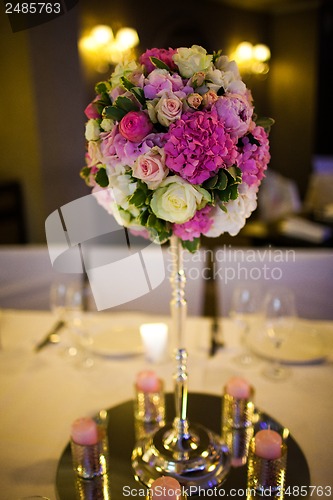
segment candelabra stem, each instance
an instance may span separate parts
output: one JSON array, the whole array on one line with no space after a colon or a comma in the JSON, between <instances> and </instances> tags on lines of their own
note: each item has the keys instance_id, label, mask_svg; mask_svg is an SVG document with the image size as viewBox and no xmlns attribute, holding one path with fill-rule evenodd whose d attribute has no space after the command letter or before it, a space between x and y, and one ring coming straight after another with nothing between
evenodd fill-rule
<instances>
[{"instance_id":1,"label":"candelabra stem","mask_svg":"<svg viewBox=\"0 0 333 500\"><path fill-rule=\"evenodd\" d=\"M187 416L188 385L187 364L187 352L185 346L185 327L187 312L187 306L185 298L185 289L186 279L183 264L183 251L181 241L173 235L170 241L170 246L172 261L172 269L170 280L172 291L172 297L170 301L173 330L177 344L174 357L176 366L174 376L174 385L175 417L173 421L158 429L154 434L139 441L133 451L132 458L132 465L136 477L143 483L150 487L156 478L162 475L169 475L175 477L182 486L194 486L202 488L211 488L222 483L230 469L230 460L229 451L219 436L199 424L190 425Z\"/></svg>"},{"instance_id":2,"label":"candelabra stem","mask_svg":"<svg viewBox=\"0 0 333 500\"><path fill-rule=\"evenodd\" d=\"M187 352L185 348L185 328L187 313L187 303L185 297L185 292L186 278L183 266L183 251L181 242L176 236L171 236L170 246L172 261L172 270L170 280L172 291L172 296L170 304L171 311L172 323L177 341L177 347L175 352L176 370L174 375L175 387L175 410L174 429L178 434L178 442L182 442L188 435L187 408L188 385L187 364Z\"/></svg>"}]
</instances>

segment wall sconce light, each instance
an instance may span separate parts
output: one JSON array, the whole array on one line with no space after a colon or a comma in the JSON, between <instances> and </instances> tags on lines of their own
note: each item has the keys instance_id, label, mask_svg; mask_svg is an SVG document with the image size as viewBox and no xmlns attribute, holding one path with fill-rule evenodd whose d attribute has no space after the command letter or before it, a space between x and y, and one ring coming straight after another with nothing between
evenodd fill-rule
<instances>
[{"instance_id":1,"label":"wall sconce light","mask_svg":"<svg viewBox=\"0 0 333 500\"><path fill-rule=\"evenodd\" d=\"M110 64L117 64L125 58L130 56L134 47L139 44L139 38L136 30L128 27L124 27L118 30L115 37L111 28L106 25L97 25L91 29L88 33L81 37L79 41L79 49L82 56L89 66L93 66L97 71L103 73L108 70Z\"/></svg>"},{"instance_id":2,"label":"wall sconce light","mask_svg":"<svg viewBox=\"0 0 333 500\"><path fill-rule=\"evenodd\" d=\"M241 72L251 74L263 75L267 74L269 70L269 66L268 62L271 56L270 50L267 45L261 44L254 45L249 42L244 41L239 44L231 55L231 58L234 59L237 63Z\"/></svg>"}]
</instances>

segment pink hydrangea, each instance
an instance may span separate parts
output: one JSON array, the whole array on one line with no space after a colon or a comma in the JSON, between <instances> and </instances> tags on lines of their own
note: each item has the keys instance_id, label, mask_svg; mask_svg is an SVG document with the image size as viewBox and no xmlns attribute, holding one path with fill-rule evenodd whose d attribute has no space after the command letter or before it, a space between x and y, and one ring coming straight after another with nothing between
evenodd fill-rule
<instances>
[{"instance_id":1,"label":"pink hydrangea","mask_svg":"<svg viewBox=\"0 0 333 500\"><path fill-rule=\"evenodd\" d=\"M172 58L175 53L176 53L176 49L168 48L170 49L163 49L153 48L148 50L139 57L140 64L144 65L147 72L149 73L156 68L151 61L149 57L154 57L160 60L166 64L171 70L175 70L176 66Z\"/></svg>"},{"instance_id":2,"label":"pink hydrangea","mask_svg":"<svg viewBox=\"0 0 333 500\"><path fill-rule=\"evenodd\" d=\"M210 212L212 207L208 205L202 209L197 211L192 219L182 224L173 224L173 232L175 235L183 240L193 241L194 238L198 238L204 233L209 231L213 223L213 218L209 217Z\"/></svg>"},{"instance_id":3,"label":"pink hydrangea","mask_svg":"<svg viewBox=\"0 0 333 500\"><path fill-rule=\"evenodd\" d=\"M165 146L166 158L166 164L172 171L177 173L183 178L192 184L200 184L214 175L221 168L225 168L235 163L237 156L237 149L235 143L230 136L225 130L223 123L219 120L216 111L197 111L183 114L181 119L170 125L167 142Z\"/></svg>"},{"instance_id":4,"label":"pink hydrangea","mask_svg":"<svg viewBox=\"0 0 333 500\"><path fill-rule=\"evenodd\" d=\"M242 172L242 181L250 186L254 185L259 186L265 175L264 173L270 160L269 143L268 136L263 127L259 126L255 126L251 132L251 135L247 135L240 140L241 144L240 153L237 160L237 164Z\"/></svg>"}]
</instances>

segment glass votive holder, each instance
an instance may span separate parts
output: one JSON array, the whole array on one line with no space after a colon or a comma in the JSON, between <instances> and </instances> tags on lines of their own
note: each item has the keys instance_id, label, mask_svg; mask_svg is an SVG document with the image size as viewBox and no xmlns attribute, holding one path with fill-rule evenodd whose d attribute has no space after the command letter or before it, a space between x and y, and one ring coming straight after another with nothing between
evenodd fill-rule
<instances>
[{"instance_id":1,"label":"glass votive holder","mask_svg":"<svg viewBox=\"0 0 333 500\"><path fill-rule=\"evenodd\" d=\"M274 497L275 496L280 499L284 499L285 482L287 462L287 445L283 442L281 446L281 455L276 458L264 458L255 454L255 437L253 437L250 442L248 459L247 482L247 499L249 500L258 496L268 497L269 496Z\"/></svg>"},{"instance_id":2,"label":"glass votive holder","mask_svg":"<svg viewBox=\"0 0 333 500\"><path fill-rule=\"evenodd\" d=\"M230 452L231 460L231 467L240 467L246 464L248 456L249 450L249 445L254 433L254 426L248 426L248 427L229 429L231 428L224 428L222 431L222 437Z\"/></svg>"},{"instance_id":3,"label":"glass votive holder","mask_svg":"<svg viewBox=\"0 0 333 500\"><path fill-rule=\"evenodd\" d=\"M108 469L108 444L105 429L99 426L98 429L98 441L94 444L80 444L74 441L72 437L70 441L72 457L73 467L74 470L79 477L86 479L90 479L107 473Z\"/></svg>"},{"instance_id":4,"label":"glass votive holder","mask_svg":"<svg viewBox=\"0 0 333 500\"><path fill-rule=\"evenodd\" d=\"M89 480L79 477L77 477L75 482L76 496L77 500L111 500L111 494L110 481L109 474L105 474L100 476L97 476Z\"/></svg>"},{"instance_id":5,"label":"glass votive holder","mask_svg":"<svg viewBox=\"0 0 333 500\"><path fill-rule=\"evenodd\" d=\"M238 398L224 391L222 405L222 428L232 428L237 429L245 427L252 426L254 418L254 388L250 386L249 397L247 398Z\"/></svg>"},{"instance_id":6,"label":"glass votive holder","mask_svg":"<svg viewBox=\"0 0 333 500\"><path fill-rule=\"evenodd\" d=\"M137 382L135 383L134 414L136 421L147 424L160 425L164 425L165 415L165 405L164 384L162 379L159 379L158 387L153 390L144 390L139 387Z\"/></svg>"}]
</instances>

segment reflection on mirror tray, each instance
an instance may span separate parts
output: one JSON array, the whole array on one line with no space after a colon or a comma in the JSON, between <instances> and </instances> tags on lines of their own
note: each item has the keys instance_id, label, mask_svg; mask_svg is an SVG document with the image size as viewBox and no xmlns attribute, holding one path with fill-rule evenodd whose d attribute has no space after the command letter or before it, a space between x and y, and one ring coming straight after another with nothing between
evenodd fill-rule
<instances>
[{"instance_id":1,"label":"reflection on mirror tray","mask_svg":"<svg viewBox=\"0 0 333 500\"><path fill-rule=\"evenodd\" d=\"M67 445L59 461L56 480L56 489L59 500L76 500L80 498L91 498L105 500L124 500L124 496L138 496L142 492L147 490L147 486L135 480L130 458L136 443L133 400L107 410L107 427L110 465L108 475L90 480L88 485L79 480L80 485L76 485L77 477L73 471L70 444ZM222 398L205 394L190 393L188 402L190 411L195 421L210 428L217 434L222 434ZM288 465L286 477L286 485L300 486L310 484L310 476L306 459L302 451L292 436L288 436ZM229 471L221 487L224 491L226 496L230 496L231 489L246 488L247 478L247 469L246 464L235 464ZM284 428L276 421L263 412L256 412L257 421L254 426L254 431L267 428L278 429ZM166 421L171 422L174 416L173 404L174 400L174 394L166 394ZM87 490L84 497L78 497L77 487L94 489L94 497L89 496ZM200 490L198 496L207 496L207 492ZM237 447L233 444L234 452Z\"/></svg>"}]
</instances>

